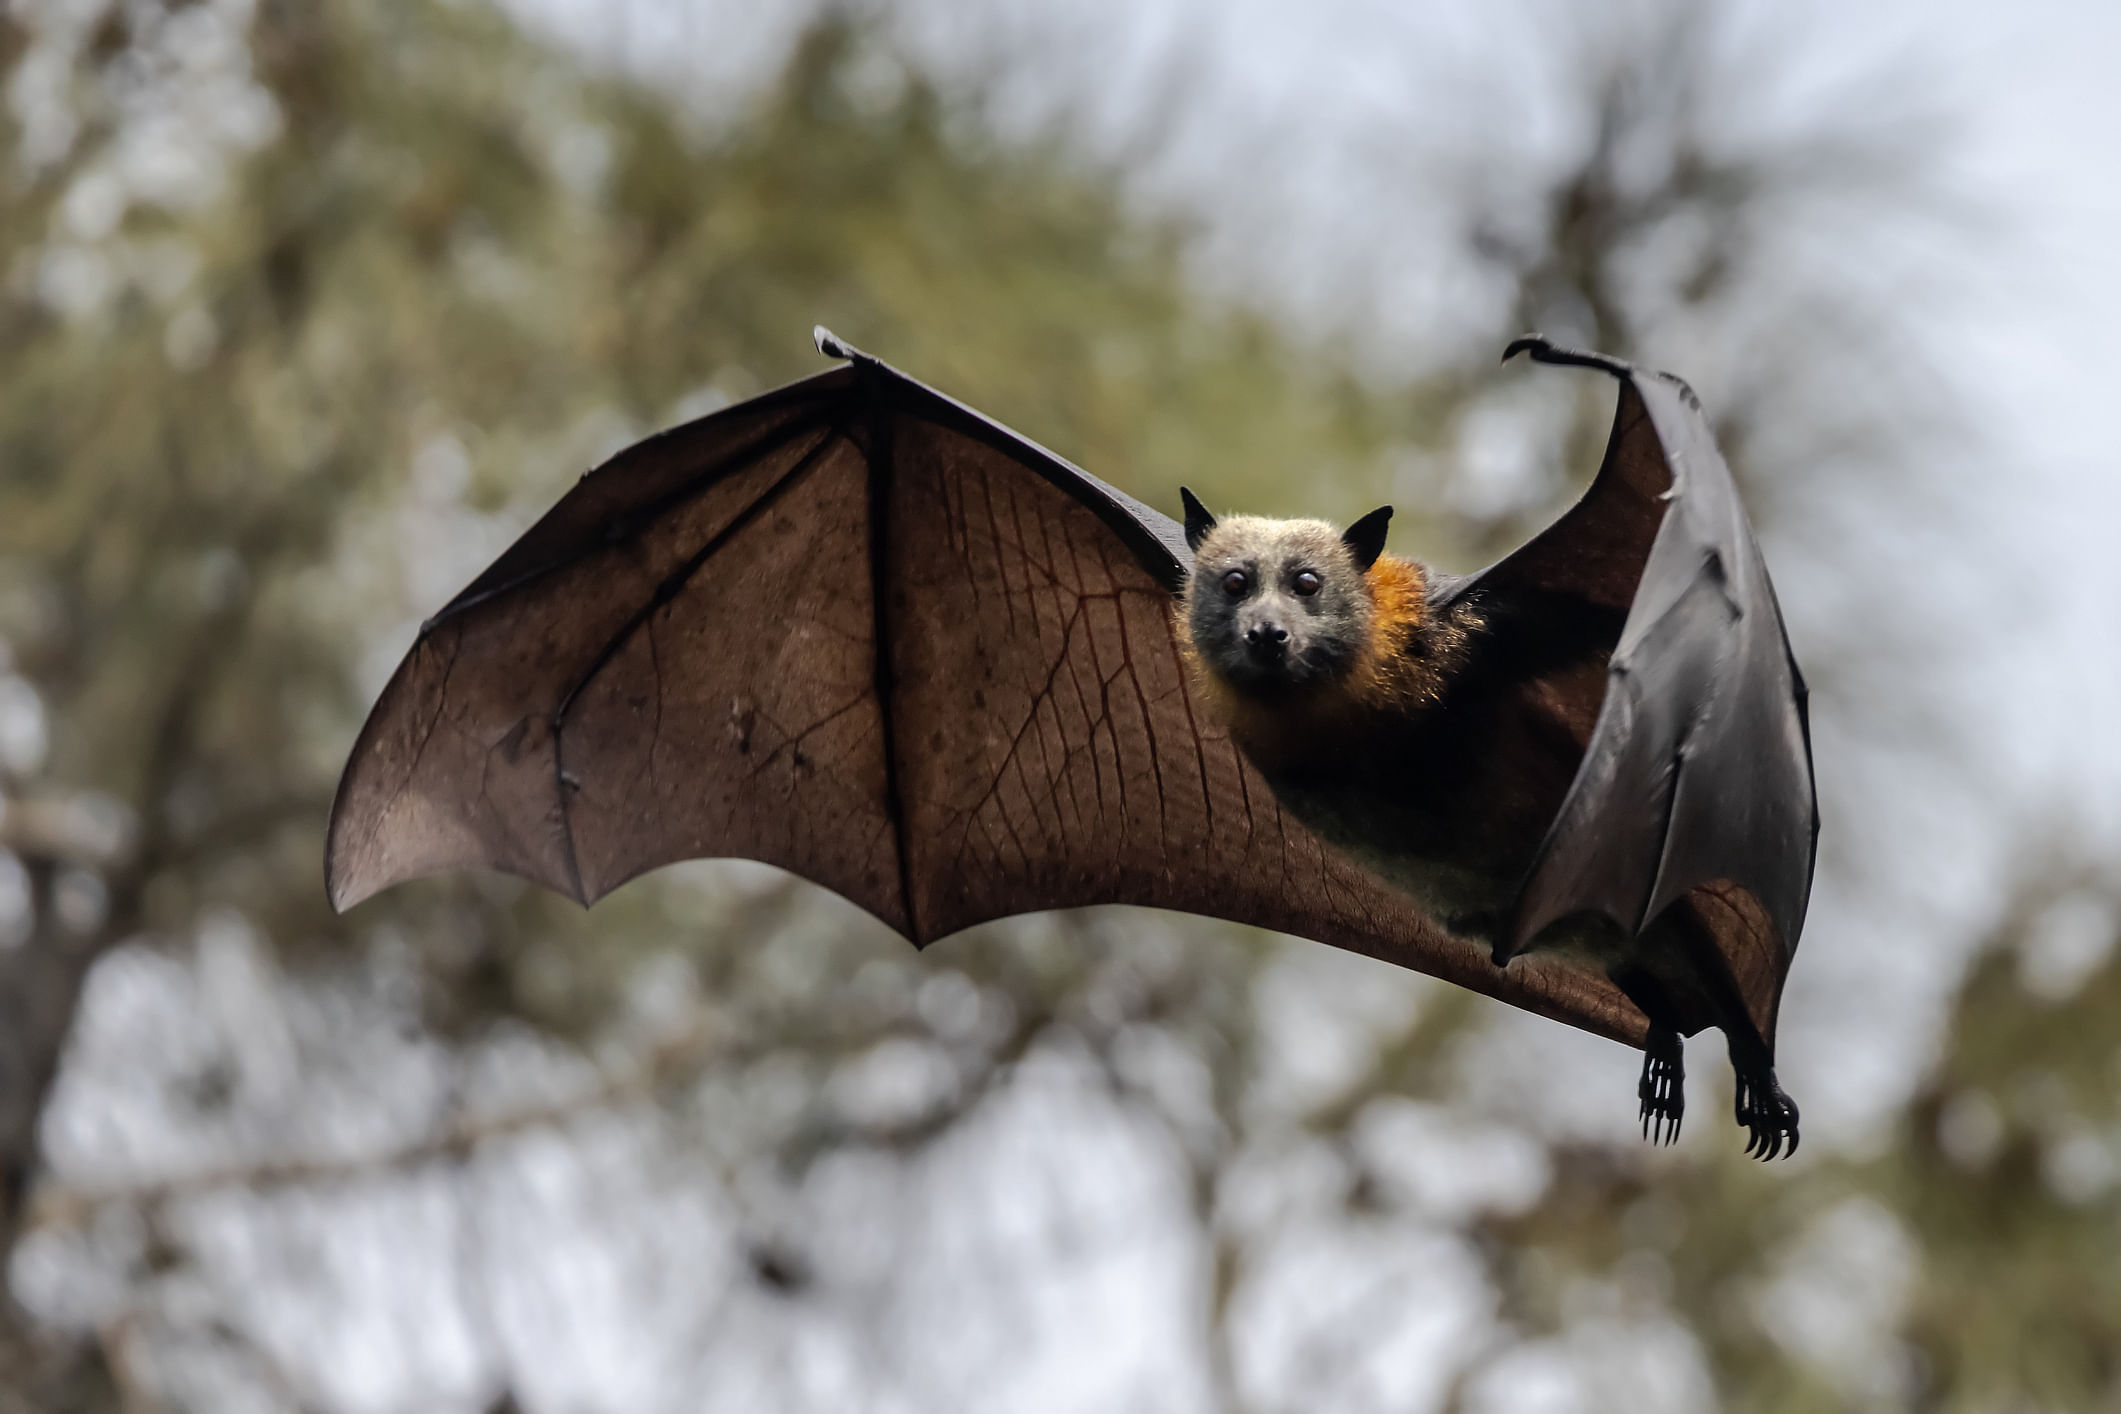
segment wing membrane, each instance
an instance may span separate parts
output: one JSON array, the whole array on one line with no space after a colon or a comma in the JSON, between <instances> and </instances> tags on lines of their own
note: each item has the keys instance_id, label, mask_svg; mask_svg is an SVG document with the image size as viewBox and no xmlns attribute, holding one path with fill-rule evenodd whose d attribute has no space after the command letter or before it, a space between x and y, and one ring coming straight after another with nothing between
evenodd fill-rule
<instances>
[{"instance_id":1,"label":"wing membrane","mask_svg":"<svg viewBox=\"0 0 2121 1414\"><path fill-rule=\"evenodd\" d=\"M1012 913L1121 902L1198 913L1313 938L1408 966L1637 1045L1644 1018L1606 978L1536 957L1505 972L1283 814L1262 781L1194 704L1170 607L1190 561L1179 526L1015 434L863 355L854 364L646 441L592 473L425 629L364 727L334 807L326 877L342 909L395 881L448 869L487 866L526 876L587 903L642 871L682 858L731 855L773 863L839 892L920 944Z\"/></svg>"},{"instance_id":2,"label":"wing membrane","mask_svg":"<svg viewBox=\"0 0 2121 1414\"><path fill-rule=\"evenodd\" d=\"M1772 1043L1776 1005L1808 904L1818 826L1804 688L1756 539L1699 403L1682 382L1665 375L1639 375L1622 363L1534 345L1535 358L1600 366L1622 380L1613 436L1597 483L1573 512L1521 551L1455 591L1524 595L1557 589L1597 599L1624 589L1628 614L1612 649L1601 700L1578 773L1527 875L1510 935L1519 948L1570 913L1594 909L1638 935L1670 907L1683 904L1707 928L1761 1038ZM1611 552L1617 544L1640 556L1635 581Z\"/></svg>"},{"instance_id":3,"label":"wing membrane","mask_svg":"<svg viewBox=\"0 0 2121 1414\"><path fill-rule=\"evenodd\" d=\"M1160 557L1144 557L1105 524L1106 504L1043 472L1029 476L1022 454L938 411L913 385L894 405L890 570L894 699L915 920L912 936L924 942L996 917L1094 903L1128 903L1201 914L1296 934L1408 966L1615 1038L1640 1043L1642 1016L1606 978L1539 957L1503 972L1476 946L1442 932L1409 900L1321 842L1280 809L1265 783L1192 699Z\"/></svg>"},{"instance_id":4,"label":"wing membrane","mask_svg":"<svg viewBox=\"0 0 2121 1414\"><path fill-rule=\"evenodd\" d=\"M738 409L630 448L587 478L426 628L371 714L342 781L327 848L327 884L341 909L406 877L483 866L530 878L587 903L646 869L696 855L737 854L804 872L898 926L903 920L894 832L885 812L866 561L866 461L845 430L844 396L851 380L836 372L833 398L782 398ZM759 635L757 623L786 624L787 633Z\"/></svg>"}]
</instances>

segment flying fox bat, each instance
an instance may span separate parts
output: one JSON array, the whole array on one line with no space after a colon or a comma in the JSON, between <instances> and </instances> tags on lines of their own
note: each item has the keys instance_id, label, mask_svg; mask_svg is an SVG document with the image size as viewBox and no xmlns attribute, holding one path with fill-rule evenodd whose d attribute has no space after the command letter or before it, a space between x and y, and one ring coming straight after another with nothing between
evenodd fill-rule
<instances>
[{"instance_id":1,"label":"flying fox bat","mask_svg":"<svg viewBox=\"0 0 2121 1414\"><path fill-rule=\"evenodd\" d=\"M1808 904L1817 829L1805 694L1757 544L1696 398L1679 379L1524 338L1505 354L1601 369L1619 381L1618 407L1603 465L1582 500L1528 544L1479 574L1453 578L1383 553L1389 507L1348 527L1211 514L1187 491L1183 525L820 329L818 347L845 364L640 442L593 471L423 628L360 733L331 811L325 881L337 909L419 874L479 866L527 877L586 904L655 866L704 855L764 860L839 892L919 945L1004 915L1112 902L1182 910L1296 934L1420 970L1646 1051L1638 1098L1646 1137L1675 1138L1684 1107L1681 1038L1713 1024L1726 1033L1750 1153L1795 1151L1799 1118L1772 1070L1777 1003Z\"/></svg>"}]
</instances>

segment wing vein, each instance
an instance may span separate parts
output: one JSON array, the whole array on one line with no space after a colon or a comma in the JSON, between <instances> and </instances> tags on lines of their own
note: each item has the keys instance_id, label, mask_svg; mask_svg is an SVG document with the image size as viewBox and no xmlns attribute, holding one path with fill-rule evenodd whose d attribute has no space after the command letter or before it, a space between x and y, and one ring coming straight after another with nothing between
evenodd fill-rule
<instances>
[{"instance_id":1,"label":"wing vein","mask_svg":"<svg viewBox=\"0 0 2121 1414\"><path fill-rule=\"evenodd\" d=\"M525 586L611 546L634 539L670 511L711 489L732 473L756 464L816 427L815 419L799 418L733 450L693 478L640 507L628 509L623 528L590 545L565 553L489 588L464 595L444 607L429 622L430 627Z\"/></svg>"},{"instance_id":2,"label":"wing vein","mask_svg":"<svg viewBox=\"0 0 2121 1414\"><path fill-rule=\"evenodd\" d=\"M1182 658L1178 662L1179 678L1178 697L1185 711L1189 732L1195 751L1201 791L1205 828L1211 839L1215 826L1215 812L1205 759L1205 748L1192 702L1186 666Z\"/></svg>"},{"instance_id":3,"label":"wing vein","mask_svg":"<svg viewBox=\"0 0 2121 1414\"><path fill-rule=\"evenodd\" d=\"M1164 780L1151 707L1141 683L1139 669L1134 660L1132 637L1128 629L1125 600L1115 592L1112 598L1120 637L1121 667L1132 687L1141 718L1155 785L1157 812L1157 829L1160 857L1167 870L1169 865L1169 836ZM1109 558L1106 570L1110 575Z\"/></svg>"},{"instance_id":4,"label":"wing vein","mask_svg":"<svg viewBox=\"0 0 2121 1414\"><path fill-rule=\"evenodd\" d=\"M389 804L394 805L418 772L446 707L449 685L455 669L463 636L458 632L453 637L438 689L435 708L422 733L411 762L398 785L392 791ZM363 844L364 852L372 848L388 817L388 808L375 810ZM415 644L415 651L424 646L424 642Z\"/></svg>"},{"instance_id":5,"label":"wing vein","mask_svg":"<svg viewBox=\"0 0 2121 1414\"><path fill-rule=\"evenodd\" d=\"M663 579L647 603L622 624L562 699L551 718L556 795L561 841L571 884L577 900L585 898L570 810L571 778L565 768L564 734L567 716L577 698L654 614L675 598L704 564L790 490L799 484L843 435L844 427L837 422L825 429L815 444L786 472L683 563Z\"/></svg>"},{"instance_id":6,"label":"wing vein","mask_svg":"<svg viewBox=\"0 0 2121 1414\"><path fill-rule=\"evenodd\" d=\"M883 772L883 805L892 833L906 934L918 947L926 942L917 911L911 849L904 796L894 700L896 682L891 629L890 571L891 504L895 478L895 412L873 376L867 379L870 439L867 485L873 636L872 654Z\"/></svg>"}]
</instances>

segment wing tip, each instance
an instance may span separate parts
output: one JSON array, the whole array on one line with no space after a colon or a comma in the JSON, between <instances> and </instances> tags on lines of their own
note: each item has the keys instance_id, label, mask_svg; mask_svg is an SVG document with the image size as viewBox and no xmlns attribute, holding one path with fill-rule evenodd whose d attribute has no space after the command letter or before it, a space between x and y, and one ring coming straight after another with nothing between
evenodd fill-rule
<instances>
[{"instance_id":1,"label":"wing tip","mask_svg":"<svg viewBox=\"0 0 2121 1414\"><path fill-rule=\"evenodd\" d=\"M327 827L327 844L323 867L323 883L327 899L334 914L341 915L389 885L389 880L380 881L364 878L343 859L340 844L340 819L335 811Z\"/></svg>"},{"instance_id":2,"label":"wing tip","mask_svg":"<svg viewBox=\"0 0 2121 1414\"><path fill-rule=\"evenodd\" d=\"M354 872L347 857L348 851L347 817L357 763L361 756L361 745L370 730L366 723L342 771L326 821L322 879L327 899L335 915L341 915L377 891L377 886L365 887L351 876Z\"/></svg>"},{"instance_id":3,"label":"wing tip","mask_svg":"<svg viewBox=\"0 0 2121 1414\"><path fill-rule=\"evenodd\" d=\"M586 908L610 888L588 895L578 877L551 877L528 866L509 867L485 855L470 855L447 849L413 850L409 855L376 849L374 842L380 821L371 805L356 797L352 761L327 820L322 879L326 898L334 914L341 916L376 895L415 879L485 868L535 884Z\"/></svg>"},{"instance_id":4,"label":"wing tip","mask_svg":"<svg viewBox=\"0 0 2121 1414\"><path fill-rule=\"evenodd\" d=\"M612 890L608 887L591 894L580 887L519 868L502 867L489 862L458 860L430 861L380 872L345 868L334 855L327 854L323 880L327 899L335 915L341 916L379 893L417 879L482 870L514 878L547 890L585 909Z\"/></svg>"},{"instance_id":5,"label":"wing tip","mask_svg":"<svg viewBox=\"0 0 2121 1414\"><path fill-rule=\"evenodd\" d=\"M1521 353L1530 351L1535 359L1543 352L1551 348L1550 342L1542 335L1535 333L1530 333L1517 337L1509 342L1501 356L1500 363L1507 363Z\"/></svg>"},{"instance_id":6,"label":"wing tip","mask_svg":"<svg viewBox=\"0 0 2121 1414\"><path fill-rule=\"evenodd\" d=\"M325 888L328 901L334 915L342 916L378 891L372 888L363 889L343 884L332 877L331 871L326 869Z\"/></svg>"},{"instance_id":7,"label":"wing tip","mask_svg":"<svg viewBox=\"0 0 2121 1414\"><path fill-rule=\"evenodd\" d=\"M1520 353L1527 353L1535 362L1595 368L1625 380L1634 377L1635 369L1630 363L1607 354L1557 345L1541 333L1531 332L1510 341L1500 360L1505 363Z\"/></svg>"}]
</instances>

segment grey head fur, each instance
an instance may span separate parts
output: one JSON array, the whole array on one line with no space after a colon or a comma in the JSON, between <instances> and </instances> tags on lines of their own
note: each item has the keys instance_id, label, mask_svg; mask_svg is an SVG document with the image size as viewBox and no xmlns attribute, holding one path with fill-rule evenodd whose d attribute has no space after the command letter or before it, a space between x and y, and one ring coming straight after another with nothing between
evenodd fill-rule
<instances>
[{"instance_id":1,"label":"grey head fur","mask_svg":"<svg viewBox=\"0 0 2121 1414\"><path fill-rule=\"evenodd\" d=\"M1216 521L1188 495L1188 531L1197 556L1188 589L1188 626L1197 654L1220 679L1246 694L1268 699L1338 681L1356 664L1368 640L1374 608L1364 575L1381 550L1389 507L1366 517L1346 533L1323 521L1234 516Z\"/></svg>"}]
</instances>

